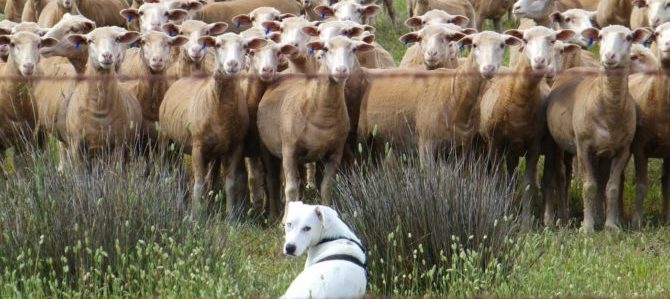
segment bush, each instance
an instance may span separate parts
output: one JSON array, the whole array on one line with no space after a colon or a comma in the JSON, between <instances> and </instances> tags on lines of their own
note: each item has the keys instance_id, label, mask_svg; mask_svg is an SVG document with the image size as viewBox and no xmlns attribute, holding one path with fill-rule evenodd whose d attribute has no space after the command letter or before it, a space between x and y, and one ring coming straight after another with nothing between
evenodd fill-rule
<instances>
[{"instance_id":1,"label":"bush","mask_svg":"<svg viewBox=\"0 0 670 299\"><path fill-rule=\"evenodd\" d=\"M521 227L516 218L517 210L513 204L515 181L497 169L486 171L487 161L472 158L450 161L444 165L429 165L422 168L417 159L411 158L401 160L391 159L378 166L357 166L340 177L336 206L369 248L370 285L373 293L389 295L409 295L437 294L468 295L484 293L491 287L505 281L514 263L517 240Z\"/></svg>"}]
</instances>

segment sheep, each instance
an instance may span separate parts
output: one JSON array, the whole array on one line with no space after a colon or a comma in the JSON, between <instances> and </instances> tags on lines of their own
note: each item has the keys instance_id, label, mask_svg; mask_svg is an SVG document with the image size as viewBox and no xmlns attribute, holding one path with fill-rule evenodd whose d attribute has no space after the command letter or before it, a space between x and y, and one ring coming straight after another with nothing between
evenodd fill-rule
<instances>
[{"instance_id":1,"label":"sheep","mask_svg":"<svg viewBox=\"0 0 670 299\"><path fill-rule=\"evenodd\" d=\"M121 15L128 20L128 26L132 28L137 26L132 24L133 20L139 20L139 32L144 33L151 31L164 31L162 26L170 21L177 21L182 20L188 16L188 11L181 9L170 9L166 3L152 3L146 2L136 9L132 8L125 9L120 11L120 15Z\"/></svg>"},{"instance_id":2,"label":"sheep","mask_svg":"<svg viewBox=\"0 0 670 299\"><path fill-rule=\"evenodd\" d=\"M655 28L666 22L670 21L670 13L668 10L668 6L670 3L666 0L633 0L633 4L636 9L631 16L631 24L634 28L649 27Z\"/></svg>"},{"instance_id":3,"label":"sheep","mask_svg":"<svg viewBox=\"0 0 670 299\"><path fill-rule=\"evenodd\" d=\"M426 25L421 30L403 35L400 39L404 44L416 43L417 47L408 49L402 59L400 64L400 68L417 68L429 70L440 68L456 68L458 64L458 56L460 49L456 43L450 41L449 35L455 32L460 32L462 28L453 24L439 24L435 25ZM468 30L464 34L474 33Z\"/></svg>"},{"instance_id":4,"label":"sheep","mask_svg":"<svg viewBox=\"0 0 670 299\"><path fill-rule=\"evenodd\" d=\"M631 0L600 0L596 12L595 21L600 27L604 27L610 25L617 25L630 26L630 19L633 7Z\"/></svg>"},{"instance_id":5,"label":"sheep","mask_svg":"<svg viewBox=\"0 0 670 299\"><path fill-rule=\"evenodd\" d=\"M37 22L40 15L49 2L56 1L54 0L27 0L24 6L21 17L21 22Z\"/></svg>"},{"instance_id":6,"label":"sheep","mask_svg":"<svg viewBox=\"0 0 670 299\"><path fill-rule=\"evenodd\" d=\"M123 47L136 41L140 36L138 32L128 31L119 27L110 26L97 28L86 34L71 34L67 38L73 45L86 45L88 49L88 61L86 67L85 75L96 77L95 80L78 81L75 87L68 96L64 114L66 135L64 139L72 164L83 160L88 162L94 156L112 150L130 151L135 145L139 129L142 125L142 111L138 101L133 94L122 88L115 77L117 66L121 61Z\"/></svg>"},{"instance_id":7,"label":"sheep","mask_svg":"<svg viewBox=\"0 0 670 299\"><path fill-rule=\"evenodd\" d=\"M178 76L183 77L190 76L195 73L212 73L213 59L214 54L212 50L202 46L200 39L205 36L216 36L224 33L228 26L226 23L222 22L207 24L201 21L193 20L187 20L180 25L166 24L162 28L171 35L182 35L188 38L188 42L184 44L180 47L179 54L175 62L167 72L172 76Z\"/></svg>"},{"instance_id":8,"label":"sheep","mask_svg":"<svg viewBox=\"0 0 670 299\"><path fill-rule=\"evenodd\" d=\"M320 22L311 22L302 17L293 17L285 18L282 22L272 21L266 21L262 23L263 27L268 31L280 31L280 44L284 45L288 44L292 45L299 50L288 56L288 68L285 72L294 73L303 73L310 74L315 73L318 67L317 62L315 57L308 52L307 44L311 38L305 28L316 25Z\"/></svg>"},{"instance_id":9,"label":"sheep","mask_svg":"<svg viewBox=\"0 0 670 299\"><path fill-rule=\"evenodd\" d=\"M232 21L233 17L242 14L247 14L259 7L273 7L283 13L288 13L296 15L300 15L300 5L298 1L294 0L234 0L232 1L212 3L207 5L199 12L195 18L207 23L210 23L222 21L227 23L231 31L238 33L241 31Z\"/></svg>"},{"instance_id":10,"label":"sheep","mask_svg":"<svg viewBox=\"0 0 670 299\"><path fill-rule=\"evenodd\" d=\"M495 32L502 32L502 18L509 10L512 6L515 0L474 0L473 5L476 12L476 20L477 20L475 28L478 30L482 29L484 21L488 19L492 20L494 27Z\"/></svg>"},{"instance_id":11,"label":"sheep","mask_svg":"<svg viewBox=\"0 0 670 299\"><path fill-rule=\"evenodd\" d=\"M3 76L17 79L11 80L1 80L0 85L0 132L0 159L4 158L6 149L14 146L19 153L25 151L27 146L35 141L35 130L37 122L34 104L34 81L26 80L33 76L42 74L38 64L40 60L39 49L53 46L58 42L54 39L49 37L41 37L31 32L18 32L11 35L0 35L0 45L9 45L9 54L7 62L2 67L1 71Z\"/></svg>"},{"instance_id":12,"label":"sheep","mask_svg":"<svg viewBox=\"0 0 670 299\"><path fill-rule=\"evenodd\" d=\"M143 118L141 130L141 135L142 139L140 145L152 148L158 138L158 110L166 92L170 85L169 79L165 77L170 61L170 51L172 47L180 47L189 40L183 36L177 36L171 37L162 32L152 31L153 32L144 33L137 42L139 49L130 49L139 52L139 55L127 56L121 67L121 73L132 78L141 78L153 76L159 76L158 78L144 79L137 79L122 83L122 85L125 89L131 91L140 103Z\"/></svg>"},{"instance_id":13,"label":"sheep","mask_svg":"<svg viewBox=\"0 0 670 299\"><path fill-rule=\"evenodd\" d=\"M517 166L520 156L526 156L526 168L523 181L524 187L524 213L529 213L530 205L538 190L536 179L537 163L540 156L543 138L546 134L545 117L542 111L548 86L543 86L543 79L553 62L554 56L554 43L558 40L564 41L572 38L575 33L571 30L563 30L557 31L541 26L537 26L524 30L508 30L507 33L524 40L522 56L513 68L514 72L524 74L520 76L507 76L495 79L483 95L481 102L479 132L487 144L490 157L499 162L498 158L504 156L508 172L513 173Z\"/></svg>"},{"instance_id":14,"label":"sheep","mask_svg":"<svg viewBox=\"0 0 670 299\"><path fill-rule=\"evenodd\" d=\"M655 70L660 70L661 74L648 75L642 74L637 74L630 76L628 84L630 92L638 107L638 123L635 133L635 137L631 146L632 153L635 161L636 187L636 198L631 220L633 225L639 228L643 225L642 213L643 203L647 193L648 179L648 158L663 158L662 192L663 204L662 210L663 221L670 222L670 190L669 186L670 166L668 158L668 142L667 130L670 120L664 112L669 107L670 93L668 89L670 78L665 70L670 64L670 22L656 27L653 37L658 45L658 54L660 61Z\"/></svg>"},{"instance_id":15,"label":"sheep","mask_svg":"<svg viewBox=\"0 0 670 299\"><path fill-rule=\"evenodd\" d=\"M161 136L181 146L185 153L191 153L194 179L192 194L191 218L196 217L200 211L200 201L203 195L206 174L210 164L214 164L213 172L218 173L218 166L222 164L225 173L226 210L230 221L237 211L235 205L241 203L239 190L236 184L240 177L239 170L242 165L243 142L249 125L249 119L247 107L239 76L245 65L245 57L246 51L260 48L266 44L266 40L253 37L246 39L235 33L226 33L217 37L205 36L200 37L200 42L208 47L215 47L215 65L214 76L207 79L195 78L183 78L174 83L167 92L160 109Z\"/></svg>"},{"instance_id":16,"label":"sheep","mask_svg":"<svg viewBox=\"0 0 670 299\"><path fill-rule=\"evenodd\" d=\"M601 73L596 76L585 76L578 73L594 69L574 69L578 72L567 72L558 76L551 92L548 97L547 116L547 123L551 136L558 146L554 155L546 161L545 167L554 167L557 181L564 185L565 175L557 166L562 162L564 155L570 156L576 154L582 177L584 208L583 232L590 232L594 230L596 219L595 215L602 207L602 202L597 201L604 194L607 205L607 214L605 227L617 230L621 222L621 199L622 175L630 156L630 145L635 135L636 127L636 106L628 87L629 54L631 45L646 40L650 34L646 29L631 30L619 25L611 25L600 30L593 28L586 29L580 34L600 42ZM565 186L560 186L558 190L563 190Z\"/></svg>"},{"instance_id":17,"label":"sheep","mask_svg":"<svg viewBox=\"0 0 670 299\"><path fill-rule=\"evenodd\" d=\"M413 30L417 30L421 29L424 25L441 24L451 23L461 27L465 27L470 21L467 17L460 15L452 15L442 10L436 9L432 9L420 16L416 16L408 18L405 22L405 25L409 28Z\"/></svg>"},{"instance_id":18,"label":"sheep","mask_svg":"<svg viewBox=\"0 0 670 299\"><path fill-rule=\"evenodd\" d=\"M65 13L69 13L75 15L81 14L78 7L78 0L55 0L48 3L44 9L42 14L38 17L38 24L43 27L50 27L57 23L61 19Z\"/></svg>"},{"instance_id":19,"label":"sheep","mask_svg":"<svg viewBox=\"0 0 670 299\"><path fill-rule=\"evenodd\" d=\"M631 73L636 73L653 72L657 70L660 64L658 60L654 54L652 50L639 44L634 44L631 48L630 58L631 62Z\"/></svg>"},{"instance_id":20,"label":"sheep","mask_svg":"<svg viewBox=\"0 0 670 299\"><path fill-rule=\"evenodd\" d=\"M469 1L453 0L408 0L407 2L408 16L411 17L423 15L431 9L438 9L443 10L453 15L461 15L467 17L470 21L467 25L467 27L475 27L477 23L476 14L474 7Z\"/></svg>"},{"instance_id":21,"label":"sheep","mask_svg":"<svg viewBox=\"0 0 670 299\"><path fill-rule=\"evenodd\" d=\"M569 52L570 59L567 59L571 65L570 67L578 66L597 67L599 66L599 62L594 58L590 51L584 48L589 46L591 42L580 34L583 30L594 27L590 20L595 17L596 13L591 11L587 11L582 9L569 9L563 12L555 11L550 16L552 23L559 25L556 27L563 29L569 29L574 31L577 33L573 39L569 41L583 47L578 53Z\"/></svg>"},{"instance_id":22,"label":"sheep","mask_svg":"<svg viewBox=\"0 0 670 299\"><path fill-rule=\"evenodd\" d=\"M14 28L17 24L17 23L7 20L4 20L0 21L0 34L4 35L11 34L12 28ZM9 55L9 45L7 44L3 44L1 45L0 46L0 57L1 61L0 62L6 62Z\"/></svg>"},{"instance_id":23,"label":"sheep","mask_svg":"<svg viewBox=\"0 0 670 299\"><path fill-rule=\"evenodd\" d=\"M265 29L262 25L263 22L273 20L281 22L284 19L290 17L295 17L296 15L289 13L285 13L283 14L278 10L272 7L259 7L246 14L241 14L233 17L232 21L237 27L248 26L252 26L252 28Z\"/></svg>"},{"instance_id":24,"label":"sheep","mask_svg":"<svg viewBox=\"0 0 670 299\"><path fill-rule=\"evenodd\" d=\"M20 22L21 20L22 11L24 7L27 0L6 0L6 3L4 7L4 11L5 19L15 22Z\"/></svg>"},{"instance_id":25,"label":"sheep","mask_svg":"<svg viewBox=\"0 0 670 299\"><path fill-rule=\"evenodd\" d=\"M328 78L316 78L288 77L282 78L265 92L258 109L258 127L261 139L271 155L281 160L285 181L285 198L287 202L298 200L299 193L298 186L298 163L320 161L323 166L323 177L320 188L322 202L330 204L332 187L337 169L340 163L350 128L345 100L345 84L356 60L355 51L368 51L374 49L372 45L359 41L355 41L343 36L336 36L327 41L313 41L308 44L311 49L324 51L319 72L327 74ZM268 185L269 190L278 190L279 169L274 169L265 174L274 182ZM269 170L273 166L278 166L277 162L265 163Z\"/></svg>"},{"instance_id":26,"label":"sheep","mask_svg":"<svg viewBox=\"0 0 670 299\"><path fill-rule=\"evenodd\" d=\"M390 74L404 74L405 72L396 70L370 71L371 81L364 97L359 124L359 137L362 142L374 141L371 151L379 154L387 142L394 147L413 146L417 148L421 163L424 165L438 157L438 153L450 146L459 151L468 152L478 132L479 96L484 83L495 74L501 66L506 45L515 45L523 43L517 37L486 31L461 37L459 43L465 45L473 45L467 60L455 70L442 70L430 71L436 75L410 79L404 76L384 76ZM454 32L451 38L456 39L465 34Z\"/></svg>"}]
</instances>

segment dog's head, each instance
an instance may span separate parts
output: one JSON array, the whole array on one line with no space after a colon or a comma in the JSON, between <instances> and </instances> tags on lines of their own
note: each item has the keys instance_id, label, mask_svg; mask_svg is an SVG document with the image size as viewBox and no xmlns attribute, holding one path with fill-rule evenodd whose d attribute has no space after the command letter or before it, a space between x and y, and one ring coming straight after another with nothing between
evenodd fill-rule
<instances>
[{"instance_id":1,"label":"dog's head","mask_svg":"<svg viewBox=\"0 0 670 299\"><path fill-rule=\"evenodd\" d=\"M320 240L324 231L328 229L339 216L336 211L329 207L317 205L308 205L301 202L288 202L288 209L284 224L285 230L285 243L283 249L284 254L288 256L300 256L309 248L317 244Z\"/></svg>"}]
</instances>

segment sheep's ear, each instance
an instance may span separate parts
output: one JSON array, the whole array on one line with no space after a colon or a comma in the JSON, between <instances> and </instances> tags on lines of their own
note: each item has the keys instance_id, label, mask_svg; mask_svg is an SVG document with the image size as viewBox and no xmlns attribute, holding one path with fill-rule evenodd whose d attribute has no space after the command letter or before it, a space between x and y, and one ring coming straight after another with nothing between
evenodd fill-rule
<instances>
[{"instance_id":1,"label":"sheep's ear","mask_svg":"<svg viewBox=\"0 0 670 299\"><path fill-rule=\"evenodd\" d=\"M344 35L350 38L360 36L364 31L364 29L362 27L356 26L344 31Z\"/></svg>"},{"instance_id":2,"label":"sheep's ear","mask_svg":"<svg viewBox=\"0 0 670 299\"><path fill-rule=\"evenodd\" d=\"M569 43L565 45L563 49L564 53L571 53L581 49L581 47L575 44L573 44Z\"/></svg>"},{"instance_id":3,"label":"sheep's ear","mask_svg":"<svg viewBox=\"0 0 670 299\"><path fill-rule=\"evenodd\" d=\"M272 32L267 35L266 38L273 41L277 43L279 43L281 39L281 34L277 32Z\"/></svg>"},{"instance_id":4,"label":"sheep's ear","mask_svg":"<svg viewBox=\"0 0 670 299\"><path fill-rule=\"evenodd\" d=\"M462 45L462 46L466 46L471 45L473 41L473 37L470 35L466 35L457 42L458 43Z\"/></svg>"},{"instance_id":5,"label":"sheep's ear","mask_svg":"<svg viewBox=\"0 0 670 299\"><path fill-rule=\"evenodd\" d=\"M0 28L0 35L10 35L12 31L12 29L10 28Z\"/></svg>"},{"instance_id":6,"label":"sheep's ear","mask_svg":"<svg viewBox=\"0 0 670 299\"><path fill-rule=\"evenodd\" d=\"M281 23L276 21L264 21L261 25L263 28L269 31L279 31L281 28Z\"/></svg>"},{"instance_id":7,"label":"sheep's ear","mask_svg":"<svg viewBox=\"0 0 670 299\"><path fill-rule=\"evenodd\" d=\"M42 37L39 46L41 48L48 48L56 46L59 42L55 39L50 37Z\"/></svg>"},{"instance_id":8,"label":"sheep's ear","mask_svg":"<svg viewBox=\"0 0 670 299\"><path fill-rule=\"evenodd\" d=\"M138 9L130 8L126 9L124 9L120 11L120 15L124 17L126 20L130 21L134 19L138 19L140 18L139 11Z\"/></svg>"},{"instance_id":9,"label":"sheep's ear","mask_svg":"<svg viewBox=\"0 0 670 299\"><path fill-rule=\"evenodd\" d=\"M158 3L161 1L159 0L144 0L144 3Z\"/></svg>"},{"instance_id":10,"label":"sheep's ear","mask_svg":"<svg viewBox=\"0 0 670 299\"><path fill-rule=\"evenodd\" d=\"M633 42L636 43L641 43L648 39L650 37L651 33L650 31L645 28L638 28L633 31Z\"/></svg>"},{"instance_id":11,"label":"sheep's ear","mask_svg":"<svg viewBox=\"0 0 670 299\"><path fill-rule=\"evenodd\" d=\"M67 36L68 41L73 44L76 45L84 44L84 45L88 44L88 38L84 35L76 34L72 34Z\"/></svg>"},{"instance_id":12,"label":"sheep's ear","mask_svg":"<svg viewBox=\"0 0 670 299\"><path fill-rule=\"evenodd\" d=\"M419 28L420 27L424 25L422 18L417 16L418 17L412 17L407 19L404 24L405 24L405 26L411 29Z\"/></svg>"},{"instance_id":13,"label":"sheep's ear","mask_svg":"<svg viewBox=\"0 0 670 299\"><path fill-rule=\"evenodd\" d=\"M561 30L557 32L556 36L557 40L566 41L567 41L573 38L576 34L573 30L565 29L567 30Z\"/></svg>"},{"instance_id":14,"label":"sheep's ear","mask_svg":"<svg viewBox=\"0 0 670 299\"><path fill-rule=\"evenodd\" d=\"M188 11L198 11L202 9L204 5L204 4L199 1L189 1L189 2L182 4L180 8L184 9Z\"/></svg>"},{"instance_id":15,"label":"sheep's ear","mask_svg":"<svg viewBox=\"0 0 670 299\"><path fill-rule=\"evenodd\" d=\"M656 39L659 34L658 32L652 32L648 38L649 43L650 42L652 42L656 41Z\"/></svg>"},{"instance_id":16,"label":"sheep's ear","mask_svg":"<svg viewBox=\"0 0 670 299\"><path fill-rule=\"evenodd\" d=\"M316 37L320 35L318 28L315 26L305 26L307 27L303 27L302 30L303 32L310 36Z\"/></svg>"},{"instance_id":17,"label":"sheep's ear","mask_svg":"<svg viewBox=\"0 0 670 299\"><path fill-rule=\"evenodd\" d=\"M314 12L318 14L323 19L334 16L335 12L334 11L331 7L322 5L321 5L314 8Z\"/></svg>"},{"instance_id":18,"label":"sheep's ear","mask_svg":"<svg viewBox=\"0 0 670 299\"><path fill-rule=\"evenodd\" d=\"M598 12L596 11L586 11L587 15L589 16L589 20L592 22L595 22L596 20L596 19Z\"/></svg>"},{"instance_id":19,"label":"sheep's ear","mask_svg":"<svg viewBox=\"0 0 670 299\"><path fill-rule=\"evenodd\" d=\"M362 7L361 14L364 17L369 17L373 16L378 13L381 8L380 6L373 4L372 5L368 5L363 8Z\"/></svg>"},{"instance_id":20,"label":"sheep's ear","mask_svg":"<svg viewBox=\"0 0 670 299\"><path fill-rule=\"evenodd\" d=\"M523 40L523 35L524 35L523 31L515 29L511 29L504 32L505 34L513 36L521 40Z\"/></svg>"},{"instance_id":21,"label":"sheep's ear","mask_svg":"<svg viewBox=\"0 0 670 299\"><path fill-rule=\"evenodd\" d=\"M167 15L168 13L168 19L172 21L180 21L188 17L188 11L181 9L171 9L173 10L168 10Z\"/></svg>"},{"instance_id":22,"label":"sheep's ear","mask_svg":"<svg viewBox=\"0 0 670 299\"><path fill-rule=\"evenodd\" d=\"M549 17L552 23L558 23L563 22L563 18L564 20L562 13L558 11L554 11L556 12L551 13Z\"/></svg>"},{"instance_id":23,"label":"sheep's ear","mask_svg":"<svg viewBox=\"0 0 670 299\"><path fill-rule=\"evenodd\" d=\"M296 17L296 15L291 13L285 13L280 15L276 18L279 20L283 20L287 18L294 17Z\"/></svg>"},{"instance_id":24,"label":"sheep's ear","mask_svg":"<svg viewBox=\"0 0 670 299\"><path fill-rule=\"evenodd\" d=\"M470 21L470 19L464 16L460 15L455 15L457 16L453 16L449 21L449 22L462 27L467 26Z\"/></svg>"},{"instance_id":25,"label":"sheep's ear","mask_svg":"<svg viewBox=\"0 0 670 299\"><path fill-rule=\"evenodd\" d=\"M362 41L366 43L370 44L374 42L376 38L376 36L372 34L368 34L361 38L361 42Z\"/></svg>"},{"instance_id":26,"label":"sheep's ear","mask_svg":"<svg viewBox=\"0 0 670 299\"><path fill-rule=\"evenodd\" d=\"M333 209L329 207L325 206L316 206L315 209L315 214L322 224L325 229L329 228L333 226L336 222L336 221L339 217L338 213Z\"/></svg>"},{"instance_id":27,"label":"sheep's ear","mask_svg":"<svg viewBox=\"0 0 670 299\"><path fill-rule=\"evenodd\" d=\"M594 28L586 28L588 29L584 29L581 33L582 36L587 39L597 41L595 40L599 40L599 36L600 32L598 29Z\"/></svg>"},{"instance_id":28,"label":"sheep's ear","mask_svg":"<svg viewBox=\"0 0 670 299\"><path fill-rule=\"evenodd\" d=\"M251 25L252 21L252 17L247 14L241 14L232 18L232 22L238 27Z\"/></svg>"},{"instance_id":29,"label":"sheep's ear","mask_svg":"<svg viewBox=\"0 0 670 299\"><path fill-rule=\"evenodd\" d=\"M214 37L208 36L203 36L198 39L198 43L206 47L214 47L216 44L216 40Z\"/></svg>"},{"instance_id":30,"label":"sheep's ear","mask_svg":"<svg viewBox=\"0 0 670 299\"><path fill-rule=\"evenodd\" d=\"M298 48L292 45L283 45L280 49L280 53L284 54L285 55L291 55L297 52L298 50Z\"/></svg>"},{"instance_id":31,"label":"sheep's ear","mask_svg":"<svg viewBox=\"0 0 670 299\"><path fill-rule=\"evenodd\" d=\"M464 28L460 30L460 32L465 34L466 35L475 34L479 32L476 29L472 28Z\"/></svg>"},{"instance_id":32,"label":"sheep's ear","mask_svg":"<svg viewBox=\"0 0 670 299\"><path fill-rule=\"evenodd\" d=\"M312 41L307 44L307 47L311 49L316 51L317 50L321 50L325 48L325 44L321 41L319 40L315 40L317 41Z\"/></svg>"},{"instance_id":33,"label":"sheep's ear","mask_svg":"<svg viewBox=\"0 0 670 299\"><path fill-rule=\"evenodd\" d=\"M187 43L189 39L183 36L175 36L170 38L170 45L173 46L178 47L183 45Z\"/></svg>"},{"instance_id":34,"label":"sheep's ear","mask_svg":"<svg viewBox=\"0 0 670 299\"><path fill-rule=\"evenodd\" d=\"M7 45L11 43L11 37L8 35L0 35L0 45Z\"/></svg>"},{"instance_id":35,"label":"sheep's ear","mask_svg":"<svg viewBox=\"0 0 670 299\"><path fill-rule=\"evenodd\" d=\"M509 46L519 46L523 45L523 41L520 39L514 36L507 36L505 40L505 44Z\"/></svg>"},{"instance_id":36,"label":"sheep's ear","mask_svg":"<svg viewBox=\"0 0 670 299\"><path fill-rule=\"evenodd\" d=\"M356 44L356 48L355 46L356 51L360 52L364 52L371 51L375 49L374 45L362 41L357 43Z\"/></svg>"},{"instance_id":37,"label":"sheep's ear","mask_svg":"<svg viewBox=\"0 0 670 299\"><path fill-rule=\"evenodd\" d=\"M400 41L406 44L413 43L421 41L421 37L418 32L411 32L404 35L399 38Z\"/></svg>"},{"instance_id":38,"label":"sheep's ear","mask_svg":"<svg viewBox=\"0 0 670 299\"><path fill-rule=\"evenodd\" d=\"M460 32L456 32L448 35L448 40L451 41L458 41L462 39L462 38L466 36L466 34Z\"/></svg>"},{"instance_id":39,"label":"sheep's ear","mask_svg":"<svg viewBox=\"0 0 670 299\"><path fill-rule=\"evenodd\" d=\"M264 47L266 44L267 46L267 40L263 38L258 38L254 37L247 40L246 43L248 49L258 49Z\"/></svg>"},{"instance_id":40,"label":"sheep's ear","mask_svg":"<svg viewBox=\"0 0 670 299\"><path fill-rule=\"evenodd\" d=\"M375 0L359 0L359 4L363 5L367 5L372 4L376 2Z\"/></svg>"},{"instance_id":41,"label":"sheep's ear","mask_svg":"<svg viewBox=\"0 0 670 299\"><path fill-rule=\"evenodd\" d=\"M167 23L162 26L163 31L167 33L170 36L175 36L179 34L180 33L180 29L179 26L172 23Z\"/></svg>"},{"instance_id":42,"label":"sheep's ear","mask_svg":"<svg viewBox=\"0 0 670 299\"><path fill-rule=\"evenodd\" d=\"M122 34L121 34L116 38L117 42L127 44L132 43L136 41L140 38L140 34L138 32L132 31L128 31Z\"/></svg>"},{"instance_id":43,"label":"sheep's ear","mask_svg":"<svg viewBox=\"0 0 670 299\"><path fill-rule=\"evenodd\" d=\"M370 25L363 25L364 32L365 31L371 33L375 33L376 29L376 28Z\"/></svg>"},{"instance_id":44,"label":"sheep's ear","mask_svg":"<svg viewBox=\"0 0 670 299\"><path fill-rule=\"evenodd\" d=\"M645 0L633 0L632 3L635 7L642 8L646 7L647 5L647 1Z\"/></svg>"},{"instance_id":45,"label":"sheep's ear","mask_svg":"<svg viewBox=\"0 0 670 299\"><path fill-rule=\"evenodd\" d=\"M219 35L223 33L227 30L228 26L228 24L224 22L218 22L207 25L206 30L206 34L214 36Z\"/></svg>"},{"instance_id":46,"label":"sheep's ear","mask_svg":"<svg viewBox=\"0 0 670 299\"><path fill-rule=\"evenodd\" d=\"M82 32L84 33L88 33L96 28L96 26L95 22L91 21L86 21L82 23L83 27Z\"/></svg>"}]
</instances>

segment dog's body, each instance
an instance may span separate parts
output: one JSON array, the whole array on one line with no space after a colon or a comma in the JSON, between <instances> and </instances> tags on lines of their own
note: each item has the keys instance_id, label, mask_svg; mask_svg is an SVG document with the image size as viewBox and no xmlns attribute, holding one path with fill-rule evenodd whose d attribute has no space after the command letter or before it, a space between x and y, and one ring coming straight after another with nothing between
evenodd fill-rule
<instances>
[{"instance_id":1,"label":"dog's body","mask_svg":"<svg viewBox=\"0 0 670 299\"><path fill-rule=\"evenodd\" d=\"M337 213L329 207L321 206L306 205L300 202L290 202L285 223L286 238L284 253L289 256L299 256L307 250L307 258L304 270L292 283L282 298L362 298L365 294L367 279L365 265L366 259L365 250L360 241L345 223L340 220Z\"/></svg>"}]
</instances>

